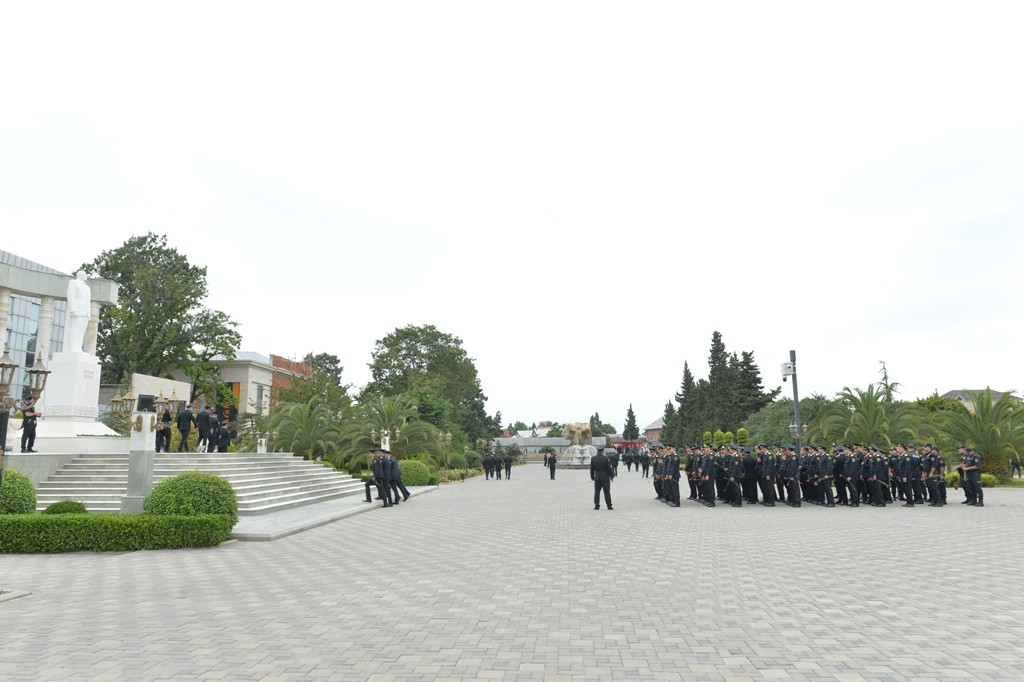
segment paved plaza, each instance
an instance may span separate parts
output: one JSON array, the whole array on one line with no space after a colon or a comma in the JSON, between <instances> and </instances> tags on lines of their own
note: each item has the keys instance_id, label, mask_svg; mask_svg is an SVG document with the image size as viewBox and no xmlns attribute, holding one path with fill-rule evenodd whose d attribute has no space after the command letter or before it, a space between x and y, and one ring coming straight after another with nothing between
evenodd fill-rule
<instances>
[{"instance_id":1,"label":"paved plaza","mask_svg":"<svg viewBox=\"0 0 1024 682\"><path fill-rule=\"evenodd\" d=\"M651 484L623 467L612 488L614 511L594 511L588 472L560 470L554 482L539 463L514 468L511 481L475 479L422 494L392 510L377 508L267 542L232 541L212 549L98 554L0 555L0 590L30 595L0 601L0 680L645 680L1024 680L1024 490L988 490L983 510L960 505L963 494L952 490L947 508L716 507L712 510L685 500L680 510L655 502Z\"/></svg>"}]
</instances>

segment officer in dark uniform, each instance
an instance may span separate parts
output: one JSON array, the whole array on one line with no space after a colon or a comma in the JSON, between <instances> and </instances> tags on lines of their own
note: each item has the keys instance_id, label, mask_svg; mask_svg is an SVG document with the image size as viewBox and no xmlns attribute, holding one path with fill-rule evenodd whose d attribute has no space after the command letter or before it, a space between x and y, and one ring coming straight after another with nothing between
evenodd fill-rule
<instances>
[{"instance_id":1,"label":"officer in dark uniform","mask_svg":"<svg viewBox=\"0 0 1024 682\"><path fill-rule=\"evenodd\" d=\"M176 422L177 428L181 435L181 441L179 445L178 452L189 452L188 440L192 427L196 425L196 419L191 409L185 408L177 415Z\"/></svg>"},{"instance_id":2,"label":"officer in dark uniform","mask_svg":"<svg viewBox=\"0 0 1024 682\"><path fill-rule=\"evenodd\" d=\"M377 491L377 499L382 499L378 480L375 474L376 467L375 462L377 455L374 448L370 448L368 451L368 458L370 466L371 475L365 483L364 485L365 491L365 498L364 502L368 503L372 502L370 490L371 485L373 485Z\"/></svg>"},{"instance_id":3,"label":"officer in dark uniform","mask_svg":"<svg viewBox=\"0 0 1024 682\"><path fill-rule=\"evenodd\" d=\"M551 453L548 457L547 465L548 465L550 473L550 480L555 480L555 472L557 463L557 459L554 453Z\"/></svg>"},{"instance_id":4,"label":"officer in dark uniform","mask_svg":"<svg viewBox=\"0 0 1024 682\"><path fill-rule=\"evenodd\" d=\"M905 500L904 507L914 507L914 496L912 486L912 481L916 472L916 468L910 457L909 453L905 444L898 444L896 449L897 457L897 462L896 473L898 477L902 494Z\"/></svg>"},{"instance_id":5,"label":"officer in dark uniform","mask_svg":"<svg viewBox=\"0 0 1024 682\"><path fill-rule=\"evenodd\" d=\"M766 443L759 443L756 447L756 452L755 473L762 497L761 503L766 507L775 507L775 478L776 474L775 463L775 459L769 451Z\"/></svg>"},{"instance_id":6,"label":"officer in dark uniform","mask_svg":"<svg viewBox=\"0 0 1024 682\"><path fill-rule=\"evenodd\" d=\"M383 502L383 507L392 507L391 489L389 481L389 464L384 455L384 451L380 448L376 448L374 451L375 456L371 463L374 482L377 484L380 498Z\"/></svg>"},{"instance_id":7,"label":"officer in dark uniform","mask_svg":"<svg viewBox=\"0 0 1024 682\"><path fill-rule=\"evenodd\" d=\"M836 499L836 504L847 506L850 504L848 493L849 487L847 484L846 471L847 465L849 460L853 454L852 448L845 445L836 446L836 453L833 459L833 470L832 474L835 485Z\"/></svg>"},{"instance_id":8,"label":"officer in dark uniform","mask_svg":"<svg viewBox=\"0 0 1024 682\"><path fill-rule=\"evenodd\" d=\"M743 461L736 449L733 449L728 458L724 464L726 470L727 484L726 500L734 507L742 507L743 498L741 486L741 482L743 479Z\"/></svg>"},{"instance_id":9,"label":"officer in dark uniform","mask_svg":"<svg viewBox=\"0 0 1024 682\"><path fill-rule=\"evenodd\" d=\"M837 490L843 487L844 493L841 497L841 501L851 507L860 507L861 494L858 488L862 477L862 464L864 455L862 446L857 445L853 453L845 453L845 447L842 456L842 472L837 480Z\"/></svg>"},{"instance_id":10,"label":"officer in dark uniform","mask_svg":"<svg viewBox=\"0 0 1024 682\"><path fill-rule=\"evenodd\" d=\"M1022 478L1022 463L1019 456L1011 463L1012 468L1011 473L1011 479L1014 473L1016 474L1018 478Z\"/></svg>"},{"instance_id":11,"label":"officer in dark uniform","mask_svg":"<svg viewBox=\"0 0 1024 682\"><path fill-rule=\"evenodd\" d=\"M604 448L598 448L597 453L591 458L590 467L590 476L594 484L594 510L600 510L600 495L602 491L607 509L613 510L610 493L610 487L611 481L614 476L613 468L608 457L604 455Z\"/></svg>"},{"instance_id":12,"label":"officer in dark uniform","mask_svg":"<svg viewBox=\"0 0 1024 682\"><path fill-rule=\"evenodd\" d=\"M36 435L37 420L40 414L35 407L35 398L30 396L22 408L23 422L22 421L21 448L21 453L35 453L34 446ZM0 447L5 446L1 442ZM4 456L1 451L0 456Z\"/></svg>"},{"instance_id":13,"label":"officer in dark uniform","mask_svg":"<svg viewBox=\"0 0 1024 682\"><path fill-rule=\"evenodd\" d=\"M773 447L773 452L772 456L775 464L775 480L776 492L775 501L784 503L787 503L786 488L786 482L783 475L785 455L787 451L776 443Z\"/></svg>"},{"instance_id":14,"label":"officer in dark uniform","mask_svg":"<svg viewBox=\"0 0 1024 682\"><path fill-rule=\"evenodd\" d=\"M618 452L614 449L611 449L611 453L608 457L612 465L614 472L615 476L617 476L618 472L619 459L620 459Z\"/></svg>"},{"instance_id":15,"label":"officer in dark uniform","mask_svg":"<svg viewBox=\"0 0 1024 682\"><path fill-rule=\"evenodd\" d=\"M784 476L787 484L787 505L793 507L800 507L802 501L800 486L800 462L796 452L795 446L787 444L786 448Z\"/></svg>"},{"instance_id":16,"label":"officer in dark uniform","mask_svg":"<svg viewBox=\"0 0 1024 682\"><path fill-rule=\"evenodd\" d=\"M689 488L688 500L694 500L698 499L697 481L696 472L698 465L699 455L693 447L688 447L686 461L684 467L684 472L686 476Z\"/></svg>"},{"instance_id":17,"label":"officer in dark uniform","mask_svg":"<svg viewBox=\"0 0 1024 682\"><path fill-rule=\"evenodd\" d=\"M503 459L503 463L505 468L505 476L506 480L510 479L511 471L514 459L511 453L506 453Z\"/></svg>"},{"instance_id":18,"label":"officer in dark uniform","mask_svg":"<svg viewBox=\"0 0 1024 682\"><path fill-rule=\"evenodd\" d=\"M399 504L399 499L401 496L399 484L401 480L401 474L397 459L393 453L387 452L383 453L387 475L387 484L392 494L392 504L396 506ZM406 498L409 492L406 490Z\"/></svg>"},{"instance_id":19,"label":"officer in dark uniform","mask_svg":"<svg viewBox=\"0 0 1024 682\"><path fill-rule=\"evenodd\" d=\"M832 478L834 470L834 463L832 458L826 448L822 447L819 451L817 466L817 472L818 494L819 504L823 504L827 507L836 507L832 487ZM840 449L844 446L838 446Z\"/></svg>"},{"instance_id":20,"label":"officer in dark uniform","mask_svg":"<svg viewBox=\"0 0 1024 682\"><path fill-rule=\"evenodd\" d=\"M196 416L195 421L198 435L197 452L203 453L214 451L210 444L211 426L211 422L210 405L206 405Z\"/></svg>"},{"instance_id":21,"label":"officer in dark uniform","mask_svg":"<svg viewBox=\"0 0 1024 682\"><path fill-rule=\"evenodd\" d=\"M923 504L924 500L924 494L922 488L922 481L924 477L922 457L916 450L915 443L911 442L906 444L906 453L911 459L911 475L909 480L913 494L913 500L915 504Z\"/></svg>"},{"instance_id":22,"label":"officer in dark uniform","mask_svg":"<svg viewBox=\"0 0 1024 682\"><path fill-rule=\"evenodd\" d=\"M642 468L642 475L644 478L648 478L649 474L650 456L648 451L644 450L640 455L640 464Z\"/></svg>"},{"instance_id":23,"label":"officer in dark uniform","mask_svg":"<svg viewBox=\"0 0 1024 682\"><path fill-rule=\"evenodd\" d=\"M681 474L679 457L674 448L670 448L668 456L666 470L666 478L669 506L676 507L680 507L680 480Z\"/></svg>"},{"instance_id":24,"label":"officer in dark uniform","mask_svg":"<svg viewBox=\"0 0 1024 682\"><path fill-rule=\"evenodd\" d=\"M745 501L752 504L758 504L758 488L756 471L757 463L755 456L753 455L750 447L744 446L742 460L742 490Z\"/></svg>"},{"instance_id":25,"label":"officer in dark uniform","mask_svg":"<svg viewBox=\"0 0 1024 682\"><path fill-rule=\"evenodd\" d=\"M973 497L967 504L973 506L984 507L983 500L984 497L981 478L982 470L982 456L973 449L969 447L967 450L967 455L964 468L968 480L971 484Z\"/></svg>"}]
</instances>

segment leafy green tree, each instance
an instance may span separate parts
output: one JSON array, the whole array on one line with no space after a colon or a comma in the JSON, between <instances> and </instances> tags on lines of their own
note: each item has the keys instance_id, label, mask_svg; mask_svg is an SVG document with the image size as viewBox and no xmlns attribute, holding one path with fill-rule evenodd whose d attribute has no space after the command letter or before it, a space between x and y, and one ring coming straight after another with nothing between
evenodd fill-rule
<instances>
[{"instance_id":1,"label":"leafy green tree","mask_svg":"<svg viewBox=\"0 0 1024 682\"><path fill-rule=\"evenodd\" d=\"M307 403L282 403L276 406L269 420L269 428L276 433L271 446L276 450L286 451L302 456L306 459L316 459L328 457L335 452L341 437L340 424L326 406L311 401Z\"/></svg>"},{"instance_id":2,"label":"leafy green tree","mask_svg":"<svg viewBox=\"0 0 1024 682\"><path fill-rule=\"evenodd\" d=\"M782 445L792 442L788 427L794 420L793 400L784 397L766 406L745 420L743 425L749 431L751 442ZM801 421L810 425L814 424L824 408L834 402L819 394L800 399Z\"/></svg>"},{"instance_id":3,"label":"leafy green tree","mask_svg":"<svg viewBox=\"0 0 1024 682\"><path fill-rule=\"evenodd\" d=\"M90 275L112 280L119 284L118 305L103 308L100 314L96 351L102 365L102 383L117 384L129 379L134 372L169 378L174 370L180 369L193 381L195 394L216 395L217 371L211 360L218 355L234 359L241 340L236 324L225 313L204 307L201 302L208 296L206 269L191 265L186 257L167 245L167 236L149 234L133 237L116 249L104 251L91 262L79 267Z\"/></svg>"},{"instance_id":4,"label":"leafy green tree","mask_svg":"<svg viewBox=\"0 0 1024 682\"><path fill-rule=\"evenodd\" d=\"M930 396L916 400L914 404L925 411L933 413L940 412L944 412L957 413L963 409L963 404L953 398L941 397L936 390Z\"/></svg>"},{"instance_id":5,"label":"leafy green tree","mask_svg":"<svg viewBox=\"0 0 1024 682\"><path fill-rule=\"evenodd\" d=\"M546 437L555 438L560 438L564 436L564 425L557 423L550 423L550 427L547 432Z\"/></svg>"},{"instance_id":6,"label":"leafy green tree","mask_svg":"<svg viewBox=\"0 0 1024 682\"><path fill-rule=\"evenodd\" d=\"M614 434L616 431L614 426L602 422L599 415L596 411L590 418L589 422L590 424L592 435L596 437Z\"/></svg>"},{"instance_id":7,"label":"leafy green tree","mask_svg":"<svg viewBox=\"0 0 1024 682\"><path fill-rule=\"evenodd\" d=\"M308 353L303 359L303 363L311 367L313 372L307 377L297 377L292 379L290 387L281 389L276 398L279 402L307 403L311 401L326 407L340 419L352 404L352 400L348 393L349 386L342 384L341 379L343 368L338 357L332 354L322 353L318 354Z\"/></svg>"},{"instance_id":8,"label":"leafy green tree","mask_svg":"<svg viewBox=\"0 0 1024 682\"><path fill-rule=\"evenodd\" d=\"M531 429L524 422L520 421L516 421L513 425L515 431L522 432L528 431Z\"/></svg>"},{"instance_id":9,"label":"leafy green tree","mask_svg":"<svg viewBox=\"0 0 1024 682\"><path fill-rule=\"evenodd\" d=\"M493 437L501 431L500 413L494 418L488 416L485 409L486 397L482 391L475 364L462 347L461 339L440 331L432 325L402 327L376 342L370 366L372 379L363 389L359 397L360 403L368 398L400 395L414 393L420 396L429 395L445 401L450 405L450 420L472 439Z\"/></svg>"},{"instance_id":10,"label":"leafy green tree","mask_svg":"<svg viewBox=\"0 0 1024 682\"><path fill-rule=\"evenodd\" d=\"M625 424L622 432L624 440L631 441L636 441L639 437L640 431L637 423L635 414L631 404L630 404L627 411Z\"/></svg>"},{"instance_id":11,"label":"leafy green tree","mask_svg":"<svg viewBox=\"0 0 1024 682\"><path fill-rule=\"evenodd\" d=\"M1024 448L1024 406L1010 393L1005 393L996 401L990 387L978 392L967 392L974 406L973 413L964 408L947 413L943 421L943 430L955 441L972 446L983 458L983 471L1006 477L1010 471L1009 462L1019 457Z\"/></svg>"}]
</instances>

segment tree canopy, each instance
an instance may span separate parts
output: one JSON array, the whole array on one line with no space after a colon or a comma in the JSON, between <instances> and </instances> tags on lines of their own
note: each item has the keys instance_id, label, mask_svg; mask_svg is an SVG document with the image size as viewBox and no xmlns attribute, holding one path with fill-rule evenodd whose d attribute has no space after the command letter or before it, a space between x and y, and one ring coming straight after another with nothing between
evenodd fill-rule
<instances>
[{"instance_id":1,"label":"tree canopy","mask_svg":"<svg viewBox=\"0 0 1024 682\"><path fill-rule=\"evenodd\" d=\"M168 245L166 236L150 233L131 238L118 248L103 252L91 262L83 264L80 269L91 275L112 280L119 285L118 306L104 308L100 314L96 352L102 364L101 382L113 384L121 383L135 373L169 378L173 370L180 369L193 380L195 393L217 394L217 368L210 360L218 355L233 359L242 340L236 325L225 313L202 306L202 302L208 295L206 269L191 265L186 257Z\"/></svg>"},{"instance_id":2,"label":"tree canopy","mask_svg":"<svg viewBox=\"0 0 1024 682\"><path fill-rule=\"evenodd\" d=\"M500 417L489 417L485 410L486 397L483 393L474 362L462 347L462 339L440 331L432 325L401 327L376 342L370 366L372 379L360 392L360 402L373 397L395 396L405 394L416 396L416 403L434 405L441 418L448 420L451 426L458 427L472 439L493 437L501 431ZM440 428L447 428L449 424L434 424Z\"/></svg>"}]
</instances>

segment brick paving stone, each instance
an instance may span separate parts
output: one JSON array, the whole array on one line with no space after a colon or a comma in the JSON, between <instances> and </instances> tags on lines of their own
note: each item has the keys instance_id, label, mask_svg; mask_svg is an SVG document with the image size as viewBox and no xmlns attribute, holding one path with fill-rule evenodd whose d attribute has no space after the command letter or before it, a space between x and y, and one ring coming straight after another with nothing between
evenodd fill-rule
<instances>
[{"instance_id":1,"label":"brick paving stone","mask_svg":"<svg viewBox=\"0 0 1024 682\"><path fill-rule=\"evenodd\" d=\"M279 538L265 542L233 542L205 550L0 556L0 591L31 594L0 601L0 680L372 680L809 680L1024 680L1024 661L1016 644L1024 639L1024 597L1008 583L1024 560L1024 543L1006 531L1024 523L1024 490L987 490L984 510L958 505L962 495L951 490L947 508L705 508L687 500L679 510L655 502L650 483L623 469L613 488L615 512L591 510L592 489L585 471L560 471L553 483L540 465L517 467L514 481L470 480L418 496L394 509L368 509L321 525L326 510L295 510L273 520L247 519L247 533L265 531Z\"/></svg>"}]
</instances>

